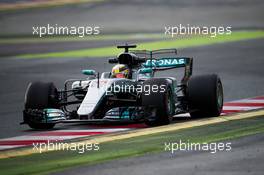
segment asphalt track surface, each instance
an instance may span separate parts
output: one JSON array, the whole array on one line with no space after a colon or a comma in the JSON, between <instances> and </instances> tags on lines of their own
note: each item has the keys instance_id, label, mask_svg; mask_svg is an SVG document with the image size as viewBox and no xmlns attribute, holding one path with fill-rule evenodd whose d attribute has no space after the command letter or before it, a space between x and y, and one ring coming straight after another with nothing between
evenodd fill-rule
<instances>
[{"instance_id":1,"label":"asphalt track surface","mask_svg":"<svg viewBox=\"0 0 264 175\"><path fill-rule=\"evenodd\" d=\"M24 54L45 53L53 52L57 52L69 50L74 50L92 48L102 47L109 46L114 46L126 43L150 42L158 39L142 39L138 40L132 39L134 40L116 40L118 41L111 40L105 41L107 40L99 41L81 41L61 42L57 42L37 43L25 43L21 44L21 43L4 44L0 44L0 57L7 57L19 55Z\"/></svg>"},{"instance_id":2,"label":"asphalt track surface","mask_svg":"<svg viewBox=\"0 0 264 175\"><path fill-rule=\"evenodd\" d=\"M127 158L94 165L77 167L73 169L53 174L55 175L68 175L73 174L78 175L85 174L102 175L100 174L115 175L132 175L136 174L141 175L150 175L154 174L171 175L179 174L184 175L194 174L203 175L220 175L224 174L241 175L251 174L258 175L263 175L264 167L260 165L264 160L264 134L259 134L257 135L248 136L237 139L224 141L224 143L230 142L232 147L231 151L221 151L214 153L203 151L177 151L173 153L169 152L154 154L150 154L143 156L131 158Z\"/></svg>"},{"instance_id":3,"label":"asphalt track surface","mask_svg":"<svg viewBox=\"0 0 264 175\"><path fill-rule=\"evenodd\" d=\"M249 2L245 0L239 1L216 1L212 2L208 0L193 1L174 1L170 0L164 1L139 1L135 0L121 3L117 1L108 1L101 3L83 4L53 8L36 9L7 12L0 12L0 35L27 35L32 33L32 26L36 25L53 24L67 24L79 26L86 24L104 24L105 33L153 32L158 32L163 33L164 25L172 25L185 24L210 26L211 25L230 25L234 28L241 29L254 29L263 28L263 1L255 0ZM32 81L53 81L61 89L65 80L71 78L86 78L80 73L82 69L90 68L95 69L101 72L110 70L112 65L107 64L107 58L69 58L65 59L61 58L55 59L26 59L6 58L10 56L23 53L30 53L50 51L59 51L84 48L90 48L111 45L115 45L118 41L90 42L84 42L50 43L38 43L32 44L26 43L10 45L0 44L0 51L2 56L0 60L0 79L1 83L0 90L0 114L1 118L0 127L0 138L22 135L30 131L27 126L20 126L22 115L24 96L25 91L28 83ZM253 40L184 49L179 50L180 55L189 56L194 57L194 74L218 73L222 79L225 93L225 101L240 99L264 94L263 63L264 63L263 52L264 39ZM68 128L64 125L60 125L56 128ZM174 73L172 72L166 73L165 76Z\"/></svg>"},{"instance_id":4,"label":"asphalt track surface","mask_svg":"<svg viewBox=\"0 0 264 175\"><path fill-rule=\"evenodd\" d=\"M58 8L46 8L26 10L22 10L18 12L0 12L0 35L10 36L15 35L32 35L32 26L45 26L48 24L62 26L100 26L101 30L101 34L110 33L118 33L116 34L131 32L164 32L164 26L173 26L181 24L187 25L186 24L202 26L232 26L233 29L255 29L264 27L263 19L264 15L263 11L264 3L262 0L241 0L237 1L231 0L190 0L186 1L182 0L131 0L127 1L119 0L106 0L99 3L93 3L79 4L67 6L63 6Z\"/></svg>"},{"instance_id":5,"label":"asphalt track surface","mask_svg":"<svg viewBox=\"0 0 264 175\"><path fill-rule=\"evenodd\" d=\"M102 33L145 33L152 32L164 33L164 26L184 24L211 26L227 26L231 25L233 29L264 29L263 16L264 4L263 0L255 0L249 1L245 0L237 1L230 0L220 1L201 0L181 1L168 0L164 1L159 0L151 1L130 0L122 3L118 0L92 4L81 4L56 8L23 10L16 12L0 12L0 36L31 35L33 26L39 26L49 24L72 26L97 25L101 26ZM25 125L21 125L24 95L28 83L32 81L53 81L61 89L65 80L71 78L86 78L81 73L82 69L90 68L100 71L109 71L112 65L107 64L107 58L90 58L26 59L6 58L10 56L25 53L34 53L98 47L102 46L115 45L117 41L91 42L48 43L0 45L0 103L0 115L1 119L0 126L0 138L22 135L34 132ZM168 174L263 174L263 156L264 136L260 135L246 137L232 142L232 152L223 152L214 154L202 152L177 152L174 156L168 153L158 154L120 160L102 164L69 170L62 174L120 174ZM252 40L183 49L179 50L180 55L194 57L194 74L218 73L222 80L225 94L225 101L234 100L263 95L264 91L264 71L263 67L264 63L263 54L264 39ZM57 129L74 129L87 128L87 126L66 124L56 126Z\"/></svg>"},{"instance_id":6,"label":"asphalt track surface","mask_svg":"<svg viewBox=\"0 0 264 175\"><path fill-rule=\"evenodd\" d=\"M110 70L112 65L109 65L106 58L74 58L42 59L30 59L0 58L0 77L1 81L0 92L0 100L2 103L0 107L1 127L0 138L4 138L13 136L24 135L29 132L34 132L25 125L19 125L22 119L22 115L24 96L25 91L28 83L32 81L54 81L58 88L62 88L65 80L72 78L85 78L85 76L81 74L81 70L87 68L95 69L101 72ZM219 44L208 46L183 49L179 51L180 55L190 56L194 56L194 75L198 74L217 73L222 78L225 95L225 101L229 101L233 100L262 95L264 94L264 90L263 86L264 82L263 76L264 72L263 67L264 63L263 54L262 56L264 41L262 38L257 40L251 40L232 43ZM85 126L65 124L56 126L57 129L74 128L81 128ZM171 76L174 72L170 71L165 74Z\"/></svg>"}]
</instances>

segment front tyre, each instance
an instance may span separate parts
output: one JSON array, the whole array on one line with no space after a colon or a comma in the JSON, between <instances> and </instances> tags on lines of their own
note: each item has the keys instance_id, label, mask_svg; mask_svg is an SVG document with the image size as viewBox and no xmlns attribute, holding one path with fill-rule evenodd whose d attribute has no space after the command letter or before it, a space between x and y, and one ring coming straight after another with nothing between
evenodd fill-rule
<instances>
[{"instance_id":1,"label":"front tyre","mask_svg":"<svg viewBox=\"0 0 264 175\"><path fill-rule=\"evenodd\" d=\"M223 89L221 81L219 77L215 74L212 74L208 75L203 75L191 77L187 85L187 96L189 109L191 117L195 118L210 117L215 117L220 115L222 110L224 97L223 96Z\"/></svg>"},{"instance_id":2,"label":"front tyre","mask_svg":"<svg viewBox=\"0 0 264 175\"><path fill-rule=\"evenodd\" d=\"M27 89L25 96L25 111L36 110L40 110L40 111L46 108L58 108L58 93L57 89L54 85L53 83L49 82L48 83L42 82L32 82L34 83L30 83ZM43 123L40 121L38 121L38 116L32 115L29 113L24 112L24 120L31 128L36 129L50 129L54 127L56 125L53 123Z\"/></svg>"}]
</instances>

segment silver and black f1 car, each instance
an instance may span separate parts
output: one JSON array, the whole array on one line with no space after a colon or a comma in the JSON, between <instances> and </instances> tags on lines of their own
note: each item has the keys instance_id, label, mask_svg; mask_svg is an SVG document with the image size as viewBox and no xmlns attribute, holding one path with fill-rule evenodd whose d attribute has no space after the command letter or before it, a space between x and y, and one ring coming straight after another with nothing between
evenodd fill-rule
<instances>
[{"instance_id":1,"label":"silver and black f1 car","mask_svg":"<svg viewBox=\"0 0 264 175\"><path fill-rule=\"evenodd\" d=\"M114 78L111 72L106 72L100 73L93 70L83 70L83 74L87 75L86 79L66 80L63 90L59 90L50 82L34 82L29 84L25 96L25 108L23 112L23 120L22 124L28 124L31 128L38 129L46 129L53 128L56 123L81 122L128 120L133 121L141 121L150 126L169 124L175 114L190 113L191 117L208 117L219 116L221 112L223 104L223 90L220 78L215 74L192 76L193 58L185 57L176 57L177 49L163 49L150 51L144 50L128 50L137 46L135 45L122 45L116 47L126 49L123 53L119 54L117 58L110 58L108 63L125 65L130 70L127 78ZM164 71L177 68L184 68L184 74L182 79L178 82L175 77L157 77L155 73L158 71ZM174 56L167 56L172 54Z\"/></svg>"}]
</instances>

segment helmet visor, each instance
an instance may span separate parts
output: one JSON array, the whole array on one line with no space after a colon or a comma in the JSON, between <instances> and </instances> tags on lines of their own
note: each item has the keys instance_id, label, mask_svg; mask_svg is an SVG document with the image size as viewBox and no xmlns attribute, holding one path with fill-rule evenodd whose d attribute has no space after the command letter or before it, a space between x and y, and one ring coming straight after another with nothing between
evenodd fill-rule
<instances>
[{"instance_id":1,"label":"helmet visor","mask_svg":"<svg viewBox=\"0 0 264 175\"><path fill-rule=\"evenodd\" d=\"M125 75L123 73L119 73L115 75L117 79L118 78L125 78Z\"/></svg>"}]
</instances>

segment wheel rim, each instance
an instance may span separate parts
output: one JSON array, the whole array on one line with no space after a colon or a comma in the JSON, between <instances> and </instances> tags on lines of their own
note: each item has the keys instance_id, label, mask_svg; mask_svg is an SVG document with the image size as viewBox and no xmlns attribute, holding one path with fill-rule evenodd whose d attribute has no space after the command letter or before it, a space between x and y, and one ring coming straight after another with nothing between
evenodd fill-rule
<instances>
[{"instance_id":1,"label":"wheel rim","mask_svg":"<svg viewBox=\"0 0 264 175\"><path fill-rule=\"evenodd\" d=\"M169 102L167 102L168 110L168 114L172 113L171 112L171 101L169 96L167 101Z\"/></svg>"},{"instance_id":2,"label":"wheel rim","mask_svg":"<svg viewBox=\"0 0 264 175\"><path fill-rule=\"evenodd\" d=\"M167 110L168 114L172 114L172 110L173 110L172 104L171 93L168 93L167 107Z\"/></svg>"},{"instance_id":3,"label":"wheel rim","mask_svg":"<svg viewBox=\"0 0 264 175\"><path fill-rule=\"evenodd\" d=\"M218 82L217 89L217 101L218 109L221 110L223 105L223 91L222 86L220 82Z\"/></svg>"}]
</instances>

